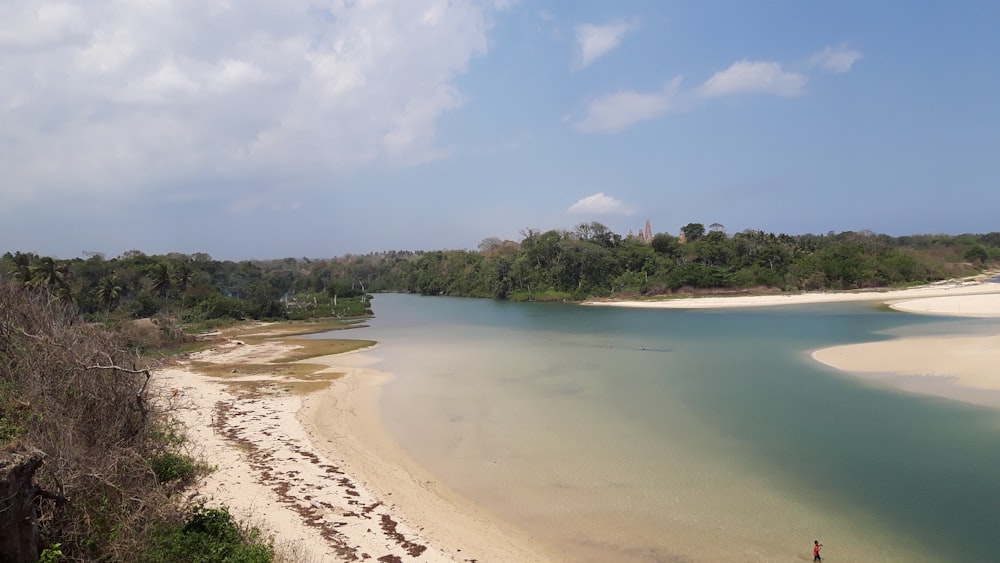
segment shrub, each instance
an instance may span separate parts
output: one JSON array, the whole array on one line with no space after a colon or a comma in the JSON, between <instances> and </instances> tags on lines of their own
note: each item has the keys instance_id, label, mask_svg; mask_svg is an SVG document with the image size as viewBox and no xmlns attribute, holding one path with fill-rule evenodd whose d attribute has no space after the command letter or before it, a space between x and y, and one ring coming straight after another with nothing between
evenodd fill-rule
<instances>
[{"instance_id":1,"label":"shrub","mask_svg":"<svg viewBox=\"0 0 1000 563\"><path fill-rule=\"evenodd\" d=\"M150 466L160 483L164 484L176 481L183 483L190 481L195 476L195 465L189 457L171 452L167 452L153 457L149 460Z\"/></svg>"},{"instance_id":2,"label":"shrub","mask_svg":"<svg viewBox=\"0 0 1000 563\"><path fill-rule=\"evenodd\" d=\"M153 540L152 549L141 559L149 563L172 563L178 561L197 563L271 563L274 558L274 549L270 542L264 540L258 530L241 528L236 522L226 508L207 508L199 505L184 524L162 530Z\"/></svg>"}]
</instances>

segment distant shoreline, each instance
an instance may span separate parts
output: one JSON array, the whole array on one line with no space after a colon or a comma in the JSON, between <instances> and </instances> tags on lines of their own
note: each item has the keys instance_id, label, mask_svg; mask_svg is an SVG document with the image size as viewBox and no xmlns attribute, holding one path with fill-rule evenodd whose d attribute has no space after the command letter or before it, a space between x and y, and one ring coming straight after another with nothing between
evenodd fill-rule
<instances>
[{"instance_id":1,"label":"distant shoreline","mask_svg":"<svg viewBox=\"0 0 1000 563\"><path fill-rule=\"evenodd\" d=\"M814 360L849 374L880 382L907 392L932 395L978 405L1000 408L1000 372L995 371L1000 362L1000 323L994 335L905 338L832 347L814 351L811 355ZM586 305L663 309L712 309L850 302L882 303L897 311L919 314L976 318L1000 318L1000 283L996 283L996 272L980 276L899 290L856 292L831 292L779 295L685 298L657 301L590 301Z\"/></svg>"},{"instance_id":2,"label":"distant shoreline","mask_svg":"<svg viewBox=\"0 0 1000 563\"><path fill-rule=\"evenodd\" d=\"M947 303L935 303L935 307L923 308L915 303L898 307L902 302L934 297L946 297L991 294L1000 294L1000 284L989 281L996 276L996 271L979 276L952 280L903 289L869 290L846 292L813 292L789 294L673 297L662 299L587 300L581 304L591 306L603 306L663 309L696 309L754 307L845 302L882 302L900 310L925 313L952 314L963 316L1000 316L1000 311L988 306L981 315L969 315L976 307L962 307L963 302L954 302L955 307L949 307Z\"/></svg>"}]
</instances>

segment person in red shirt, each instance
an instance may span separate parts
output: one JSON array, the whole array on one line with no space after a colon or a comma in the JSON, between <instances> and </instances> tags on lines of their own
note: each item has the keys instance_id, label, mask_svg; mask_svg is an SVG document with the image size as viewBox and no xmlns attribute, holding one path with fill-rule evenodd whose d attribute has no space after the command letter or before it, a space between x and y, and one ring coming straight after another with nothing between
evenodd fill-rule
<instances>
[{"instance_id":1,"label":"person in red shirt","mask_svg":"<svg viewBox=\"0 0 1000 563\"><path fill-rule=\"evenodd\" d=\"M813 562L821 562L822 560L820 553L822 546L818 541L819 540L814 540L813 555Z\"/></svg>"}]
</instances>

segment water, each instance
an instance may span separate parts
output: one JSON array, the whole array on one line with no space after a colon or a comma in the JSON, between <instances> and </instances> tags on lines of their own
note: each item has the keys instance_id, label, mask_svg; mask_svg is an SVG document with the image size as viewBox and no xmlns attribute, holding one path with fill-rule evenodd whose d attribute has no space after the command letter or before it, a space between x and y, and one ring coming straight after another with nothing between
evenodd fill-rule
<instances>
[{"instance_id":1,"label":"water","mask_svg":"<svg viewBox=\"0 0 1000 563\"><path fill-rule=\"evenodd\" d=\"M927 396L907 394L843 374L812 361L807 352L817 348L897 336L987 332L996 321L926 317L882 311L860 303L717 311L644 310L379 294L375 300L376 319L353 335L380 341L381 368L398 376L382 395L386 426L408 453L449 486L503 518L520 526L574 561L623 561L810 560L812 539L820 538L831 561L993 561L1000 550L1000 447L1000 411Z\"/></svg>"}]
</instances>

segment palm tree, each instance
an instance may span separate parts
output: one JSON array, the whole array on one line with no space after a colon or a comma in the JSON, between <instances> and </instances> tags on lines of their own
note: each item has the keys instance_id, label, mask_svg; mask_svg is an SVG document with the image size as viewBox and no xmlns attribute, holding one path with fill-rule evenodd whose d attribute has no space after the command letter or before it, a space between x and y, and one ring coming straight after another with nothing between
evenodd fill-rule
<instances>
[{"instance_id":1,"label":"palm tree","mask_svg":"<svg viewBox=\"0 0 1000 563\"><path fill-rule=\"evenodd\" d=\"M179 263L181 264L175 264L170 273L171 283L177 289L180 294L181 302L181 315L183 318L184 306L184 298L187 290L194 280L194 273L187 264Z\"/></svg>"},{"instance_id":2,"label":"palm tree","mask_svg":"<svg viewBox=\"0 0 1000 563\"><path fill-rule=\"evenodd\" d=\"M98 302L110 312L120 297L122 289L120 280L117 275L112 275L102 278L98 283L96 289Z\"/></svg>"},{"instance_id":3,"label":"palm tree","mask_svg":"<svg viewBox=\"0 0 1000 563\"><path fill-rule=\"evenodd\" d=\"M39 287L47 287L54 288L65 284L66 265L57 263L53 258L47 256L42 258L29 268L31 276L30 284Z\"/></svg>"},{"instance_id":4,"label":"palm tree","mask_svg":"<svg viewBox=\"0 0 1000 563\"><path fill-rule=\"evenodd\" d=\"M148 274L151 284L151 290L164 298L166 309L168 293L172 286L171 273L169 268L166 263L160 262L152 266Z\"/></svg>"},{"instance_id":5,"label":"palm tree","mask_svg":"<svg viewBox=\"0 0 1000 563\"><path fill-rule=\"evenodd\" d=\"M8 272L12 278L21 284L29 284L32 278L31 261L31 255L18 252L11 257Z\"/></svg>"},{"instance_id":6,"label":"palm tree","mask_svg":"<svg viewBox=\"0 0 1000 563\"><path fill-rule=\"evenodd\" d=\"M65 263L59 263L55 259L46 256L40 259L29 267L31 278L28 284L33 287L45 289L53 297L64 303L70 304L75 303L75 298L66 278L69 266Z\"/></svg>"}]
</instances>

